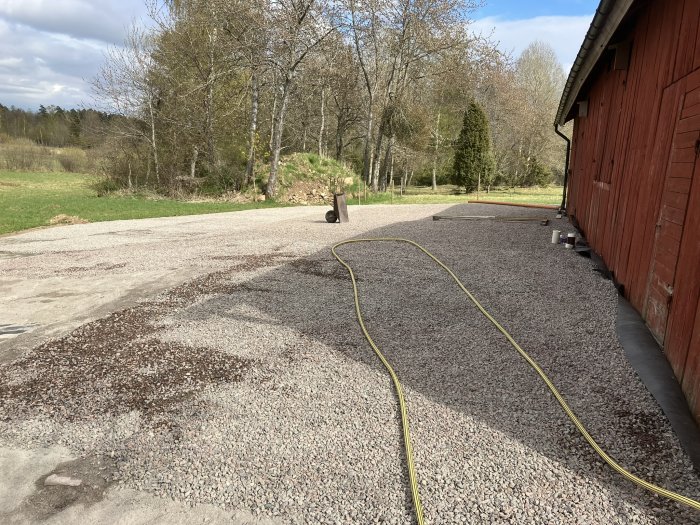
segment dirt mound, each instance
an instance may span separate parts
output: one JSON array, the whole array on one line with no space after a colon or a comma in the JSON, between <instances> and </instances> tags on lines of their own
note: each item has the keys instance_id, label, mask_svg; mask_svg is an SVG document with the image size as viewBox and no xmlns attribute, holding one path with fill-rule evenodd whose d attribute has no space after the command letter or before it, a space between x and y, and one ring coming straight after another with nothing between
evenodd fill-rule
<instances>
[{"instance_id":1,"label":"dirt mound","mask_svg":"<svg viewBox=\"0 0 700 525\"><path fill-rule=\"evenodd\" d=\"M77 216L72 216L64 214L60 214L53 217L49 220L49 225L62 225L81 224L85 224L90 222Z\"/></svg>"},{"instance_id":2,"label":"dirt mound","mask_svg":"<svg viewBox=\"0 0 700 525\"><path fill-rule=\"evenodd\" d=\"M317 204L332 203L333 195L329 190L327 181L317 180L297 180L287 189L280 199L283 202L306 205L307 204Z\"/></svg>"}]
</instances>

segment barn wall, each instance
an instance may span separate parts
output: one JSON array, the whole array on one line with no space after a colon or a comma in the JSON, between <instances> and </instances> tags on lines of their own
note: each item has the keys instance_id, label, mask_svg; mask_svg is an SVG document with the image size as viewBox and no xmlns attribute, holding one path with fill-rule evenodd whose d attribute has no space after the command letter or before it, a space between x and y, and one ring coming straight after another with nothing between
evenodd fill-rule
<instances>
[{"instance_id":1,"label":"barn wall","mask_svg":"<svg viewBox=\"0 0 700 525\"><path fill-rule=\"evenodd\" d=\"M625 69L616 69L614 48L604 55L589 79L586 95L588 106L587 116L575 117L570 180L568 212L576 219L591 245L603 258L618 282L624 286L624 294L645 319L650 329L662 346L681 384L696 418L700 421L700 207L700 51L700 3L696 0L657 0L643 3L620 28L612 42L632 40L630 61Z\"/></svg>"}]
</instances>

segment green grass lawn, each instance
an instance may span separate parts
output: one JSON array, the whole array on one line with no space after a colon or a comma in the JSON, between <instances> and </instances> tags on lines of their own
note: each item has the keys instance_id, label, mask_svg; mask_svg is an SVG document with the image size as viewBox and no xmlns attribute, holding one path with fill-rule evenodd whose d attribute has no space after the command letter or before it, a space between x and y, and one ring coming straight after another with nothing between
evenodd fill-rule
<instances>
[{"instance_id":1,"label":"green grass lawn","mask_svg":"<svg viewBox=\"0 0 700 525\"><path fill-rule=\"evenodd\" d=\"M455 194L456 187L451 185L440 186L434 193L430 187L408 187L406 192L401 196L398 188L395 188L393 196L389 193L372 195L368 191L366 201L363 193L361 197L361 203L374 204L448 204L452 203L457 204L464 203L470 200L487 200L513 203L559 205L562 197L562 187L532 188L498 189L492 190L488 193L484 192L465 194ZM357 198L350 200L350 204L357 204Z\"/></svg>"},{"instance_id":2,"label":"green grass lawn","mask_svg":"<svg viewBox=\"0 0 700 525\"><path fill-rule=\"evenodd\" d=\"M0 171L0 235L36 227L47 226L53 217L62 214L78 217L89 222L196 214L233 211L255 208L275 206L277 204L267 202L244 204L238 204L222 202L186 202L169 199L151 199L141 196L99 196L93 186L98 179L87 175L61 172L43 173L14 172Z\"/></svg>"},{"instance_id":3,"label":"green grass lawn","mask_svg":"<svg viewBox=\"0 0 700 525\"><path fill-rule=\"evenodd\" d=\"M154 199L136 195L121 195L99 196L93 185L100 179L87 175L61 172L45 173L16 172L0 171L0 235L49 225L52 218L61 215L76 217L89 222L223 212L265 207L282 206L278 203L268 202L241 204L222 202L189 202L170 199ZM389 193L374 195L368 194L368 200L362 199L362 204L402 203L409 204L459 204L477 198L475 194L454 194L455 186L441 186L435 193L429 188L410 187L405 195L399 196L396 189L393 198ZM561 197L561 187L535 189L496 190L480 194L481 199L524 203L559 204ZM357 204L357 198L351 198L348 204Z\"/></svg>"}]
</instances>

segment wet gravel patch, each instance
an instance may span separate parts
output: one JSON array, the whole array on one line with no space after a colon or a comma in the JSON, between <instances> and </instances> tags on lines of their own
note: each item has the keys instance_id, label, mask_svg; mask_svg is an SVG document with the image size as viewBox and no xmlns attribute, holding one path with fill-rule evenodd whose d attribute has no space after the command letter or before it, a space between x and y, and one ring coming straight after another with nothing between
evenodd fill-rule
<instances>
[{"instance_id":1,"label":"wet gravel patch","mask_svg":"<svg viewBox=\"0 0 700 525\"><path fill-rule=\"evenodd\" d=\"M0 442L30 446L44 446L58 444L69 447L78 455L107 454L118 462L129 445L129 440L139 433L161 433L169 438L180 434L175 415L187 404L197 406L200 393L212 387L241 382L255 358L238 358L200 343L186 344L160 339L163 318L215 292L228 293L237 287L231 281L234 276L249 275L287 260L287 253L236 256L234 266L202 276L130 308L124 309L82 326L64 337L48 341L0 368ZM113 475L115 480L121 477L117 468Z\"/></svg>"},{"instance_id":2,"label":"wet gravel patch","mask_svg":"<svg viewBox=\"0 0 700 525\"><path fill-rule=\"evenodd\" d=\"M211 254L225 267L131 310L83 327L74 342L64 341L52 351L39 349L35 369L30 356L1 369L15 393L1 398L10 420L0 421L0 436L11 441L59 442L85 454L99 452L114 460L113 482L192 504L209 503L291 523L410 523L412 519L396 402L391 383L362 336L355 319L349 277L326 248L309 252L311 237L299 252L289 247L262 255ZM338 249L356 271L367 329L400 375L407 397L421 494L429 524L526 524L698 524L698 514L652 495L624 481L591 452L540 380L443 272L411 246L394 244L354 244ZM587 259L549 243L552 228L569 229L563 220L552 224L437 221L427 219L378 229L365 236L407 237L421 243L446 262L482 302L545 369L600 444L625 467L651 481L697 499L700 483L663 414L628 364L615 336L616 292ZM61 390L62 374L75 386L80 369L100 373L101 361L119 367L115 355L129 340L136 356L117 370L137 389L146 393L165 378L149 377L149 370L182 364L165 390L174 396L156 409L138 395L101 387ZM478 206L456 207L454 214L529 214L525 211ZM63 394L53 403L33 394L41 376ZM78 350L106 329L115 334L87 355ZM194 389L186 379L188 363L201 374ZM227 362L233 363L237 375L225 376ZM62 395L69 400L70 411L60 409ZM173 348L173 360L157 358ZM49 415L39 411L48 402Z\"/></svg>"},{"instance_id":3,"label":"wet gravel patch","mask_svg":"<svg viewBox=\"0 0 700 525\"><path fill-rule=\"evenodd\" d=\"M147 302L84 325L63 338L40 345L29 354L0 369L0 410L6 423L29 418L38 414L60 421L71 421L91 418L96 414L121 414L136 411L145 416L160 414L202 389L205 385L239 381L248 365L244 360L237 360L213 349L160 341L155 335L158 329L157 320L170 309L182 306L185 299L193 299L216 280L218 275L214 274L172 290L159 301Z\"/></svg>"},{"instance_id":4,"label":"wet gravel patch","mask_svg":"<svg viewBox=\"0 0 700 525\"><path fill-rule=\"evenodd\" d=\"M70 505L79 504L89 506L103 499L107 488L113 483L114 461L108 457L87 457L62 463L58 465L50 472L41 476L35 483L36 491L25 500L15 514L24 516L39 522L47 520ZM76 486L57 484L49 484L45 481L51 476L57 476L66 477L72 480L80 480L80 484Z\"/></svg>"}]
</instances>

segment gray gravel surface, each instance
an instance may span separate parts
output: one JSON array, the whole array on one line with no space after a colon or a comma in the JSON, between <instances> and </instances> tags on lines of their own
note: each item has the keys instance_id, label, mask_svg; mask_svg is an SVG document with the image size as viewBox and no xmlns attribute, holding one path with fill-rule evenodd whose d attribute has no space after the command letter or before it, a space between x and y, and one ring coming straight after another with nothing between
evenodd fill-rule
<instances>
[{"instance_id":1,"label":"gray gravel surface","mask_svg":"<svg viewBox=\"0 0 700 525\"><path fill-rule=\"evenodd\" d=\"M330 253L329 242L354 235L407 237L423 244L450 267L547 372L600 444L620 463L644 478L689 496L700 498L700 482L662 413L626 361L615 335L616 292L587 259L549 242L552 228L569 229L563 220L550 224L418 220L393 224L387 213L424 218L438 208L388 208L369 210L355 229L290 221L257 240L249 235L224 245L221 237L209 237L210 248L182 238L178 247L184 254L216 261L217 272L178 287L134 307L75 330L69 337L50 341L0 369L0 444L63 445L79 455L104 455L115 461L114 482L192 504L208 503L290 523L411 523L412 517L396 402L389 379L366 343L355 320L349 278ZM699 514L656 497L622 479L595 457L541 381L442 271L409 245L376 243L345 246L339 252L356 269L367 328L398 373L406 390L420 488L428 524L501 523L700 524ZM542 211L465 204L449 210L455 214L542 215ZM168 254L154 253L149 256L163 261ZM371 220L378 227L366 233Z\"/></svg>"}]
</instances>

